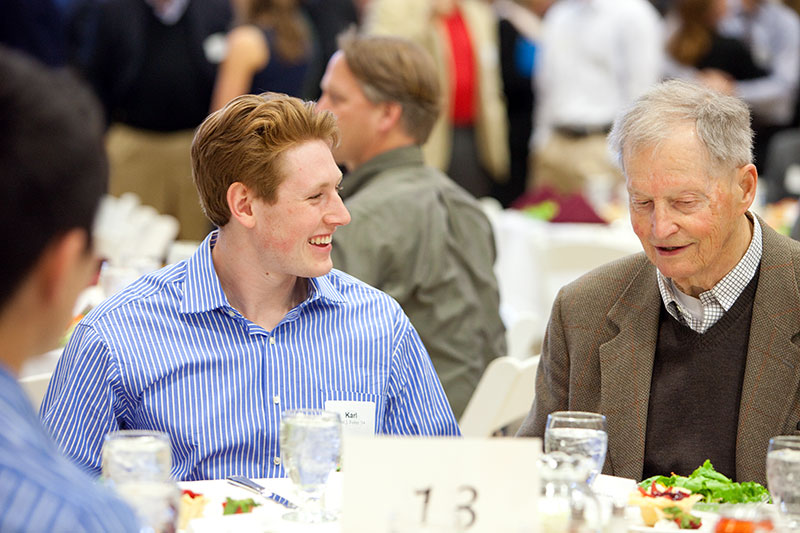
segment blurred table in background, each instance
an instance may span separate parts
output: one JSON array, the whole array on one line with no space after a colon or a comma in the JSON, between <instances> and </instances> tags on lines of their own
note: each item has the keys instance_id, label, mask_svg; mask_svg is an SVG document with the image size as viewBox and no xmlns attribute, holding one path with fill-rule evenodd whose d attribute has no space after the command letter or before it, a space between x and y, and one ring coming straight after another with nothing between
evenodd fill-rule
<instances>
[{"instance_id":1,"label":"blurred table in background","mask_svg":"<svg viewBox=\"0 0 800 533\"><path fill-rule=\"evenodd\" d=\"M495 266L500 291L501 315L509 331L509 354L522 357L538 353L555 296L561 287L596 267L620 257L641 251L641 246L627 219L620 219L611 224L550 223L536 219L517 209L486 210L494 229L497 246L497 260Z\"/></svg>"}]
</instances>

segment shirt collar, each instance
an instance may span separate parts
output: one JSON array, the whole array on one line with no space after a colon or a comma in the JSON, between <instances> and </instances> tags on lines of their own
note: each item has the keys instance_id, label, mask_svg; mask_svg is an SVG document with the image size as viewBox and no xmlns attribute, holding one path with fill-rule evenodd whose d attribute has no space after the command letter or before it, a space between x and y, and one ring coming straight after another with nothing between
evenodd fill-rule
<instances>
[{"instance_id":1,"label":"shirt collar","mask_svg":"<svg viewBox=\"0 0 800 533\"><path fill-rule=\"evenodd\" d=\"M154 15L162 22L160 23L170 26L176 24L182 17L188 7L189 0L173 0L167 3L167 4L163 9L159 9L155 0L145 0L153 10Z\"/></svg>"},{"instance_id":2,"label":"shirt collar","mask_svg":"<svg viewBox=\"0 0 800 533\"><path fill-rule=\"evenodd\" d=\"M222 289L221 284L214 267L211 252L218 238L218 230L213 230L204 240L192 256L187 260L186 269L186 279L181 307L181 313L196 313L205 312L219 308L228 308L230 305Z\"/></svg>"},{"instance_id":3,"label":"shirt collar","mask_svg":"<svg viewBox=\"0 0 800 533\"><path fill-rule=\"evenodd\" d=\"M213 264L212 251L217 241L219 233L216 229L206 237L197 250L187 261L186 268L186 279L183 298L180 311L184 313L201 313L220 308L224 309L231 307L223 290ZM308 296L301 306L320 299L335 303L346 302L346 299L333 282L330 273L321 277L308 279Z\"/></svg>"},{"instance_id":4,"label":"shirt collar","mask_svg":"<svg viewBox=\"0 0 800 533\"><path fill-rule=\"evenodd\" d=\"M748 212L746 216L753 224L753 235L748 249L738 264L713 287L708 291L719 303L726 312L730 309L754 276L759 266L762 254L762 231L759 221ZM669 304L677 301L672 291L672 283L668 282L668 278L657 269L657 278L659 288L665 307L672 312Z\"/></svg>"},{"instance_id":5,"label":"shirt collar","mask_svg":"<svg viewBox=\"0 0 800 533\"><path fill-rule=\"evenodd\" d=\"M341 291L336 286L333 282L333 276L331 272L324 276L315 278L308 278L309 294L306 300L309 303L318 299L334 303L346 303L347 300Z\"/></svg>"},{"instance_id":6,"label":"shirt collar","mask_svg":"<svg viewBox=\"0 0 800 533\"><path fill-rule=\"evenodd\" d=\"M7 403L18 413L27 415L29 414L35 416L35 413L29 399L25 394L19 383L18 379L4 363L0 363L0 389L2 389L2 401Z\"/></svg>"}]
</instances>

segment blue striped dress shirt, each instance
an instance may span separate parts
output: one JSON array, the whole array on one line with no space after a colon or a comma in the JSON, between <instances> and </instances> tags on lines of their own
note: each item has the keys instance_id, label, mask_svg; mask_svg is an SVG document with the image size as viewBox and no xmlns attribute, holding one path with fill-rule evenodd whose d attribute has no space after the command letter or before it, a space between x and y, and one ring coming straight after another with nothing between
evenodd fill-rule
<instances>
[{"instance_id":1,"label":"blue striped dress shirt","mask_svg":"<svg viewBox=\"0 0 800 533\"><path fill-rule=\"evenodd\" d=\"M0 531L7 533L24 532L63 532L68 533L95 532L133 532L139 530L132 511L87 476L62 455L44 430L28 399L14 377L0 365L0 439Z\"/></svg>"},{"instance_id":2,"label":"blue striped dress shirt","mask_svg":"<svg viewBox=\"0 0 800 533\"><path fill-rule=\"evenodd\" d=\"M281 411L298 408L324 408L327 401L374 402L376 432L388 434L459 435L458 426L425 348L399 305L389 296L335 269L323 277L309 279L309 296L270 331L250 321L229 305L213 266L211 254L217 234L213 231L190 259L145 276L95 309L77 326L59 362L41 407L41 417L64 452L88 472L99 474L103 435L115 429L153 429L169 433L173 443L173 475L180 480L214 479L237 473L257 478L282 476L278 437Z\"/></svg>"}]
</instances>

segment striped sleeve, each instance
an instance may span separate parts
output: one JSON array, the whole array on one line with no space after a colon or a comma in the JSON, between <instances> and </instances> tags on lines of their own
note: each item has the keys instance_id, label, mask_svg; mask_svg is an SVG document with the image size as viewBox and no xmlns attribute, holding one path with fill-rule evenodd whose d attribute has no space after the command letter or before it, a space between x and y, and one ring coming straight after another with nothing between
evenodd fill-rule
<instances>
[{"instance_id":1,"label":"striped sleeve","mask_svg":"<svg viewBox=\"0 0 800 533\"><path fill-rule=\"evenodd\" d=\"M101 449L105 433L119 429L115 408L123 414L127 411L117 379L118 372L109 355L108 348L92 327L82 324L77 327L57 365L41 407L40 414L43 423L65 455L90 475L99 476L101 464Z\"/></svg>"},{"instance_id":2,"label":"striped sleeve","mask_svg":"<svg viewBox=\"0 0 800 533\"><path fill-rule=\"evenodd\" d=\"M396 318L395 330L399 336L392 362L388 391L390 398L390 404L382 432L387 434L416 435L460 436L460 431L442 386L422 341L404 313L400 310Z\"/></svg>"}]
</instances>

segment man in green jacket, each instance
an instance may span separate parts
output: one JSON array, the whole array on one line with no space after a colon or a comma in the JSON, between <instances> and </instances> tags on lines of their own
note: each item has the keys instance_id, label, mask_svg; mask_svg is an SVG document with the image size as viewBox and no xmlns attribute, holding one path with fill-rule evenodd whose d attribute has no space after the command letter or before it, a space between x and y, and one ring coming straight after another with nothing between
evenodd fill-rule
<instances>
[{"instance_id":1,"label":"man in green jacket","mask_svg":"<svg viewBox=\"0 0 800 533\"><path fill-rule=\"evenodd\" d=\"M347 33L339 42L340 49L331 59L321 83L322 93L318 106L336 114L342 141L333 151L337 161L349 170L343 182L343 196L353 218L350 225L337 229L332 255L334 266L371 284L396 298L418 331L428 351L456 416L460 417L489 360L505 354L505 330L499 314L499 294L493 269L495 246L491 225L475 199L440 171L424 165L421 147L430 133L440 110L439 86L434 62L422 48L404 39L392 37L367 37Z\"/></svg>"}]
</instances>

